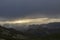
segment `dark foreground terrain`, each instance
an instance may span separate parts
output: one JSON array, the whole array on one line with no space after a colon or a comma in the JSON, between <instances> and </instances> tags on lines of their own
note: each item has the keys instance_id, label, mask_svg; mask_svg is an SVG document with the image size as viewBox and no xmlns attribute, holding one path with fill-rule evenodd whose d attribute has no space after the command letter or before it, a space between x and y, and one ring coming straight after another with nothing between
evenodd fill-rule
<instances>
[{"instance_id":1,"label":"dark foreground terrain","mask_svg":"<svg viewBox=\"0 0 60 40\"><path fill-rule=\"evenodd\" d=\"M0 26L0 40L60 40L60 23L50 23L48 24L36 25L32 25L28 26L30 27L27 31L23 32L19 31L16 30L11 28L7 28ZM37 29L36 27L37 25ZM33 28L32 29L32 27L33 27Z\"/></svg>"}]
</instances>

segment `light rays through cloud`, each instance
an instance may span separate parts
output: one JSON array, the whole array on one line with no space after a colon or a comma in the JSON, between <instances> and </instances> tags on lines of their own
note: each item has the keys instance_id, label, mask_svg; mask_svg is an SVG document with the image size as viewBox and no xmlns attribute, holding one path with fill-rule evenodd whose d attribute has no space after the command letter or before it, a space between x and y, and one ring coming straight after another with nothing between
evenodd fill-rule
<instances>
[{"instance_id":1,"label":"light rays through cloud","mask_svg":"<svg viewBox=\"0 0 60 40\"><path fill-rule=\"evenodd\" d=\"M24 25L29 24L44 24L52 22L60 22L60 19L56 18L36 18L32 19L19 19L12 21L13 20L9 21L3 21L5 22L1 21L0 20L0 24L26 24Z\"/></svg>"}]
</instances>

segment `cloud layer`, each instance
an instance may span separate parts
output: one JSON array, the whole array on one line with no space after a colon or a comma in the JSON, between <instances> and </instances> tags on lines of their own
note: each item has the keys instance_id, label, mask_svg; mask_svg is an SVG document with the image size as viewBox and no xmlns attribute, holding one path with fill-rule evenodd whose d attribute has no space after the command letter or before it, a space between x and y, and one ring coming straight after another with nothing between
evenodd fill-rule
<instances>
[{"instance_id":1,"label":"cloud layer","mask_svg":"<svg viewBox=\"0 0 60 40\"><path fill-rule=\"evenodd\" d=\"M31 18L40 17L47 17L60 18L60 0L0 0L0 16L4 18L13 18L11 19L15 18L13 19L18 18L20 18L31 17L29 18L33 17Z\"/></svg>"},{"instance_id":2,"label":"cloud layer","mask_svg":"<svg viewBox=\"0 0 60 40\"><path fill-rule=\"evenodd\" d=\"M16 25L14 24L18 25L16 24L22 25L26 25L39 24L47 24L53 22L60 22L60 19L52 18L36 18L32 19L21 19L17 20L5 21L0 21L1 26L2 25L6 24L11 25L9 24L14 25L12 24Z\"/></svg>"}]
</instances>

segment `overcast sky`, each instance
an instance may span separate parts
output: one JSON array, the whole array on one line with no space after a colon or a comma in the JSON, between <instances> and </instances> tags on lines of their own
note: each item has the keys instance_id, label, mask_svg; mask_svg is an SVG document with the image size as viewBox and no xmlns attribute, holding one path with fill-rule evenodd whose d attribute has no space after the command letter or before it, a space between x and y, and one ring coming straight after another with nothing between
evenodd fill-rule
<instances>
[{"instance_id":1,"label":"overcast sky","mask_svg":"<svg viewBox=\"0 0 60 40\"><path fill-rule=\"evenodd\" d=\"M55 17L60 18L60 0L0 0L0 21L1 19L10 18L8 19L15 18L23 18L28 17L26 18L31 18L34 17L32 18L39 17L53 17L57 18Z\"/></svg>"}]
</instances>

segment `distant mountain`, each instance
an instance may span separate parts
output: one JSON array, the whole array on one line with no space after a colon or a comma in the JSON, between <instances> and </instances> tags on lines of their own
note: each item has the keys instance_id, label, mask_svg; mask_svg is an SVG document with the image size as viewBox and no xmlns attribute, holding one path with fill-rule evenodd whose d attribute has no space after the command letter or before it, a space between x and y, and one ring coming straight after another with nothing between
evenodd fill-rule
<instances>
[{"instance_id":1,"label":"distant mountain","mask_svg":"<svg viewBox=\"0 0 60 40\"><path fill-rule=\"evenodd\" d=\"M29 34L31 34L41 36L42 34L42 36L55 33L60 33L60 22L53 22L55 23L51 23L39 25L30 25L28 30L26 31L25 32Z\"/></svg>"}]
</instances>

